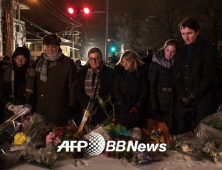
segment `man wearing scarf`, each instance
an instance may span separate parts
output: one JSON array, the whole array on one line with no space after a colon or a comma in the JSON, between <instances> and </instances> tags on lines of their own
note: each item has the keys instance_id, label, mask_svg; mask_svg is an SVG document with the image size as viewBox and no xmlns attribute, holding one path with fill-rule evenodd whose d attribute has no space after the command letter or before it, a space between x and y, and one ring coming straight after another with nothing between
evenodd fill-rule
<instances>
[{"instance_id":1,"label":"man wearing scarf","mask_svg":"<svg viewBox=\"0 0 222 170\"><path fill-rule=\"evenodd\" d=\"M60 47L61 43L61 38L56 35L45 35L43 38L43 43L45 51L41 55L33 64L34 69L35 67L37 78L37 99L36 112L41 114L49 123L56 125L66 124L72 113L74 106L76 102L76 97L74 93L77 81L77 70L75 65L73 61L68 57L63 54Z\"/></svg>"},{"instance_id":2,"label":"man wearing scarf","mask_svg":"<svg viewBox=\"0 0 222 170\"><path fill-rule=\"evenodd\" d=\"M183 40L185 41L185 45L180 48L177 53L175 58L174 69L174 83L178 94L176 106L175 111L175 116L177 120L177 133L180 134L187 132L194 129L200 121L200 120L209 115L214 113L216 106L216 100L214 87L214 83L216 76L217 72L218 56L217 48L203 40L199 35L199 31L200 27L198 22L193 18L187 18L179 25Z\"/></svg>"},{"instance_id":3,"label":"man wearing scarf","mask_svg":"<svg viewBox=\"0 0 222 170\"><path fill-rule=\"evenodd\" d=\"M89 59L87 67L81 68L78 74L79 79L78 84L76 89L76 93L79 101L81 105L82 109L86 109L87 105L90 100L91 99L95 99L96 95L97 95L105 101L109 96L111 93L113 77L113 69L110 68L105 65L104 66L101 49L97 48L91 48L88 52L88 59ZM94 126L100 123L107 118L107 117L105 113L99 109L93 116L90 116L88 120L90 124L94 125ZM97 104L96 103L94 107L92 110L96 109Z\"/></svg>"}]
</instances>

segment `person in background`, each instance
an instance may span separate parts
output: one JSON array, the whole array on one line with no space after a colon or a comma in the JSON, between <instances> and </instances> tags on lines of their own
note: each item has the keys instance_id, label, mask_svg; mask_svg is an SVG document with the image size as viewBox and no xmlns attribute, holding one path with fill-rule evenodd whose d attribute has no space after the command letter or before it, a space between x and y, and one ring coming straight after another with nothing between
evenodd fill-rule
<instances>
[{"instance_id":1,"label":"person in background","mask_svg":"<svg viewBox=\"0 0 222 170\"><path fill-rule=\"evenodd\" d=\"M56 35L45 35L43 38L43 43L45 51L41 55L33 64L34 69L35 67L37 78L37 99L36 112L42 115L46 120L49 124L58 126L60 125L67 124L68 120L74 112L74 107L77 99L75 93L75 89L77 82L77 69L73 61L62 53L62 49L60 48L61 42L61 38Z\"/></svg>"},{"instance_id":2,"label":"person in background","mask_svg":"<svg viewBox=\"0 0 222 170\"><path fill-rule=\"evenodd\" d=\"M12 63L12 61L10 57L8 56L4 56L2 61L3 61L9 64L10 66Z\"/></svg>"},{"instance_id":3,"label":"person in background","mask_svg":"<svg viewBox=\"0 0 222 170\"><path fill-rule=\"evenodd\" d=\"M142 60L147 66L148 70L150 69L150 66L152 62L153 54L153 49L148 49L147 51L147 55L144 59L143 57Z\"/></svg>"},{"instance_id":4,"label":"person in background","mask_svg":"<svg viewBox=\"0 0 222 170\"><path fill-rule=\"evenodd\" d=\"M4 72L11 64L11 58L8 56L4 56L2 61L0 61L0 78L1 76Z\"/></svg>"},{"instance_id":5,"label":"person in background","mask_svg":"<svg viewBox=\"0 0 222 170\"><path fill-rule=\"evenodd\" d=\"M28 113L35 110L36 98L36 93L35 86L36 88L35 75L35 71L33 68L29 67L30 59L30 52L28 48L24 47L17 47L12 56L12 65L7 68L1 78L0 87L0 99L1 101L4 105L7 110L5 110L4 115L4 120L6 120L14 114L20 113L18 112L22 110L23 110L27 112Z\"/></svg>"},{"instance_id":6,"label":"person in background","mask_svg":"<svg viewBox=\"0 0 222 170\"><path fill-rule=\"evenodd\" d=\"M115 65L114 60L112 57L109 57L109 60L107 66L113 69Z\"/></svg>"},{"instance_id":7,"label":"person in background","mask_svg":"<svg viewBox=\"0 0 222 170\"><path fill-rule=\"evenodd\" d=\"M144 63L140 59L139 55L135 52L131 50L126 50L122 55L118 63L114 68L113 92L115 101L115 110L117 121L121 124L127 127L128 129L146 124L147 116L147 107L149 91L148 78L148 71Z\"/></svg>"},{"instance_id":8,"label":"person in background","mask_svg":"<svg viewBox=\"0 0 222 170\"><path fill-rule=\"evenodd\" d=\"M161 122L165 122L171 132L171 134L175 134L174 129L172 125L173 121L172 122L175 103L176 92L173 83L173 65L175 57L175 55L178 49L178 45L177 41L173 39L170 39L165 42L165 46L153 54L153 60L151 64L149 72L150 94L150 101L151 117Z\"/></svg>"},{"instance_id":9,"label":"person in background","mask_svg":"<svg viewBox=\"0 0 222 170\"><path fill-rule=\"evenodd\" d=\"M79 72L79 71L83 66L81 64L81 60L77 59L75 60L75 64L77 68L77 72Z\"/></svg>"},{"instance_id":10,"label":"person in background","mask_svg":"<svg viewBox=\"0 0 222 170\"><path fill-rule=\"evenodd\" d=\"M104 101L109 98L110 94L112 97L112 86L114 70L103 64L103 59L101 50L99 48L95 47L96 48L91 48L88 52L88 64L81 69L78 74L79 79L78 84L76 89L76 93L79 101L81 105L81 110L86 109L87 106L90 100L95 100L96 95L98 95ZM95 113L95 114L88 119L88 123L93 126L95 126L98 124L102 123L107 117L105 113L100 109ZM92 110L96 109L98 105L97 101L95 101L95 104Z\"/></svg>"},{"instance_id":11,"label":"person in background","mask_svg":"<svg viewBox=\"0 0 222 170\"><path fill-rule=\"evenodd\" d=\"M4 73L4 72L11 64L11 58L9 56L5 56L4 55L3 60L0 61L0 79ZM5 108L4 104L0 101L0 125L3 121L4 123L4 112Z\"/></svg>"},{"instance_id":12,"label":"person in background","mask_svg":"<svg viewBox=\"0 0 222 170\"><path fill-rule=\"evenodd\" d=\"M200 28L199 24L197 20L193 18L188 18L183 21L179 25L181 34L183 39L185 43L178 51L175 58L174 69L174 83L178 94L176 104L175 113L175 117L177 120L177 133L179 134L187 132L193 130L202 119L211 114L213 114L216 109L216 101L214 85L215 80L217 73L218 58L218 54L217 47L210 44L205 41L199 36Z\"/></svg>"}]
</instances>

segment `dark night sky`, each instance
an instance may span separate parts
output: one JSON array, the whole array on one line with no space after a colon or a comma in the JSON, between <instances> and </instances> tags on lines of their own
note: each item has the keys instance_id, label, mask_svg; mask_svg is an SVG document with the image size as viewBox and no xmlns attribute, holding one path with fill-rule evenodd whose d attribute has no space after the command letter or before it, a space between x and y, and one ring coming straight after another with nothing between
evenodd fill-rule
<instances>
[{"instance_id":1,"label":"dark night sky","mask_svg":"<svg viewBox=\"0 0 222 170\"><path fill-rule=\"evenodd\" d=\"M43 5L48 8L47 4L53 7L50 3L51 2L55 5L62 11L63 11L68 15L67 8L71 6L76 7L88 6L92 9L96 11L106 11L106 0L49 0L34 0L20 0L20 2L25 4L29 6L31 10L22 10L21 15L25 17L34 23L41 27L46 27L50 26L58 30L66 31L67 24L62 21L53 15L43 7ZM85 35L86 35L88 39L97 42L99 47L103 48L105 40L105 35L106 17L105 13L103 14L92 14L88 16L84 16L80 15L71 17L76 21L82 24L82 27L78 29ZM115 13L119 11L132 10L137 11L141 10L141 6L144 10L148 6L150 1L148 0L109 0L109 12L110 10L109 16L110 20L109 25L109 38L113 38L113 34L115 34L115 23L111 22L111 19ZM27 24L27 30L32 32L33 27Z\"/></svg>"},{"instance_id":2,"label":"dark night sky","mask_svg":"<svg viewBox=\"0 0 222 170\"><path fill-rule=\"evenodd\" d=\"M46 4L50 5L49 0L20 0L20 2L24 3L30 7L30 10L24 10L21 12L21 16L22 15L36 24L43 27L47 26L51 26L57 29L63 30L66 28L66 24L53 15L43 7L41 6L43 5L48 8ZM68 13L66 9L70 6L78 7L85 6L85 5L96 11L105 11L106 9L106 0L50 0L50 3L51 2L57 6L60 10L66 12L64 13ZM88 16L73 16L73 19L83 25L83 29L85 29L89 32L96 30L103 30L103 28L105 32L105 25L106 19L105 14L92 14ZM140 0L134 1L136 0L109 0L110 16L110 20L114 14L118 11L121 11L126 10L130 8L134 8L134 10L140 10L141 6L145 9L144 4L147 5L149 1ZM111 28L112 27L112 23L110 23Z\"/></svg>"}]
</instances>

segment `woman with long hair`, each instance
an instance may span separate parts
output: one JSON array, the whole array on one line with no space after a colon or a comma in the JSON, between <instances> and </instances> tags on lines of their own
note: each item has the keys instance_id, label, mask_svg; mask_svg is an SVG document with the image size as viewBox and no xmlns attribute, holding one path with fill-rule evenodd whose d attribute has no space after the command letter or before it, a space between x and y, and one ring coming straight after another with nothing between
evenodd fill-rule
<instances>
[{"instance_id":1,"label":"woman with long hair","mask_svg":"<svg viewBox=\"0 0 222 170\"><path fill-rule=\"evenodd\" d=\"M174 108L175 98L176 92L173 83L173 68L174 58L178 48L178 44L176 40L172 39L170 39L165 43L164 47L159 50L155 53L154 53L152 61L149 72L150 94L150 100L151 116L155 119L162 122L165 122L168 127L171 128Z\"/></svg>"}]
</instances>

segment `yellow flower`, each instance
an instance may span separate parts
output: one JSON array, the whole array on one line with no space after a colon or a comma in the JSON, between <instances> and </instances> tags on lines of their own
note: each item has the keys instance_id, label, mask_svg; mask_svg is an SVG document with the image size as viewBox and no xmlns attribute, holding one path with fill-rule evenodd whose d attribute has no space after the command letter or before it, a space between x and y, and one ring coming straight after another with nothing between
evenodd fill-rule
<instances>
[{"instance_id":1,"label":"yellow flower","mask_svg":"<svg viewBox=\"0 0 222 170\"><path fill-rule=\"evenodd\" d=\"M26 139L26 135L22 132L18 132L14 137L14 144L20 146L18 145L22 145Z\"/></svg>"},{"instance_id":2,"label":"yellow flower","mask_svg":"<svg viewBox=\"0 0 222 170\"><path fill-rule=\"evenodd\" d=\"M162 130L160 129L156 129L156 131L161 135L159 137L157 136L155 130L152 130L150 135L150 139L154 140L155 143L164 143L165 142L164 137L162 134Z\"/></svg>"},{"instance_id":3,"label":"yellow flower","mask_svg":"<svg viewBox=\"0 0 222 170\"><path fill-rule=\"evenodd\" d=\"M164 136L162 134L159 138L159 142L161 143L165 143Z\"/></svg>"}]
</instances>

